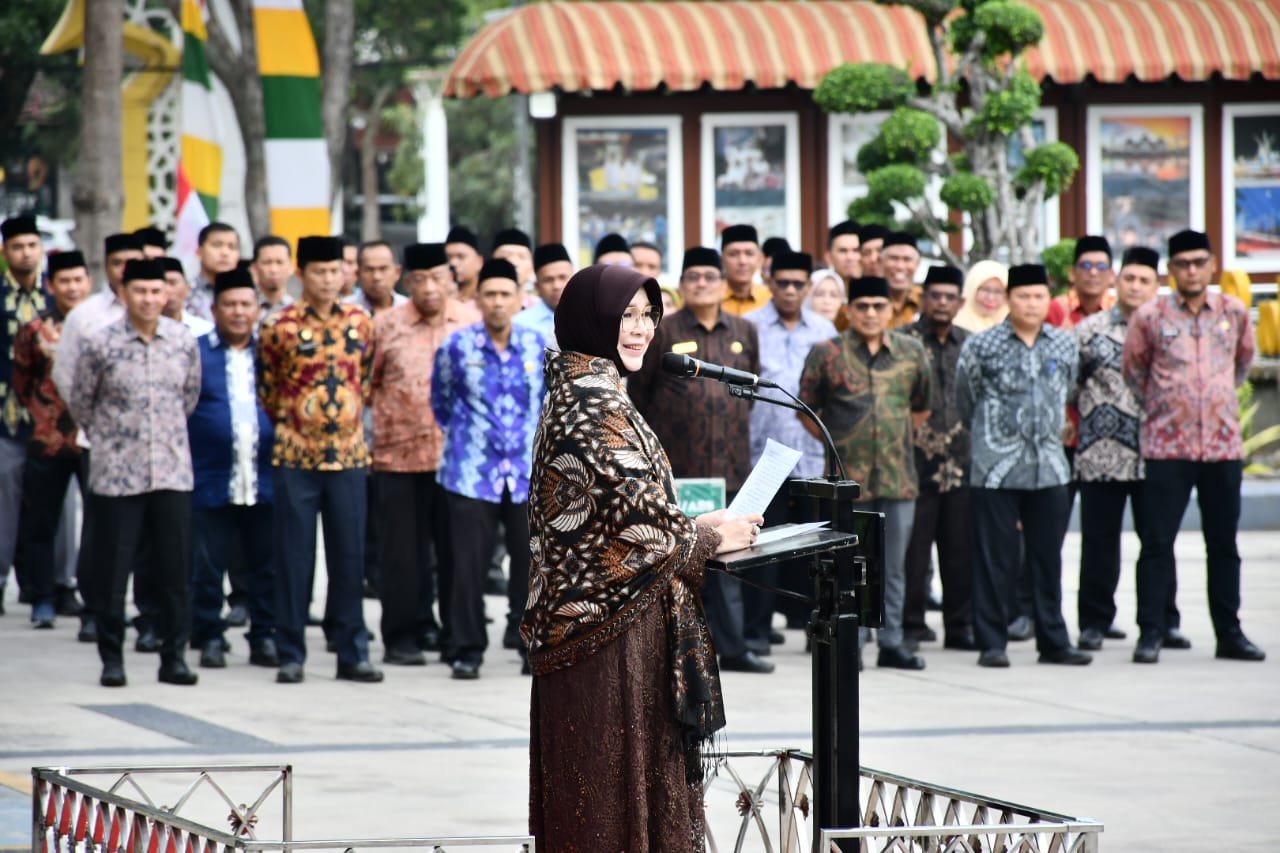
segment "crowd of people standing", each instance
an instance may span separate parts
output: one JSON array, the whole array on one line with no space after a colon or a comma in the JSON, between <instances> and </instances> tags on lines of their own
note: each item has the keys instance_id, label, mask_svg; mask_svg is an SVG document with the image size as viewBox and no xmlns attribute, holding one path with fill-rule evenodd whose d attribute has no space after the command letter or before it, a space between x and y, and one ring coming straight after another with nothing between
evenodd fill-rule
<instances>
[{"instance_id":1,"label":"crowd of people standing","mask_svg":"<svg viewBox=\"0 0 1280 853\"><path fill-rule=\"evenodd\" d=\"M530 480L561 296L576 268L562 244L537 245L515 228L497 233L486 256L475 233L458 226L440 243L354 245L336 237L259 238L246 259L234 228L215 222L200 232L197 274L189 279L157 228L106 238L105 288L94 294L84 257L76 250L46 255L31 216L3 222L4 277L0 364L0 570L14 572L36 628L53 628L59 616L79 616L81 639L98 645L103 686L123 686L127 599L131 576L138 652L159 652L161 682L196 684L185 653L195 648L202 669L227 666L230 626L248 625L249 664L275 669L280 684L304 682L308 625L320 624L339 679L377 683L362 598L380 598L383 664L416 667L437 651L458 680L478 679L489 643L484 598L497 558L509 567L503 644L528 664L525 602L546 556L530 549ZM1253 357L1253 333L1243 304L1207 289L1216 267L1207 236L1184 230L1166 246L1172 293L1157 296L1159 252L1132 246L1117 260L1103 237L1077 240L1069 292L1054 299L1044 267L980 261L967 270L922 264L912 235L844 221L831 228L820 261L744 224L724 228L719 246L686 250L676 285L645 292L649 313L621 316L653 339L625 382L628 396L664 449L675 477L723 477L730 500L771 438L802 452L792 477L821 476L828 460L815 427L788 410L733 398L718 384L689 382L659 369L670 351L757 374L798 395L823 417L866 509L885 515L884 624L876 634L878 667L924 669L934 565L941 579L942 647L975 652L982 667L1008 667L1007 642L1035 638L1041 663L1081 665L1107 640L1124 639L1114 599L1121 572L1120 525L1128 501L1139 537L1136 663L1156 663L1161 650L1191 645L1180 629L1172 545L1193 487L1200 498L1217 657L1263 660L1239 626L1241 445L1235 393ZM749 587L714 572L698 577L719 669L768 674L777 613L796 628L808 614L766 587L803 588L801 580L775 571ZM1075 642L1063 614L1061 550L1075 496L1080 498L1082 548ZM658 281L659 249L610 234L596 246L596 265L628 267ZM323 616L312 613L319 518L328 586ZM770 524L796 516L785 485L763 518Z\"/></svg>"}]
</instances>

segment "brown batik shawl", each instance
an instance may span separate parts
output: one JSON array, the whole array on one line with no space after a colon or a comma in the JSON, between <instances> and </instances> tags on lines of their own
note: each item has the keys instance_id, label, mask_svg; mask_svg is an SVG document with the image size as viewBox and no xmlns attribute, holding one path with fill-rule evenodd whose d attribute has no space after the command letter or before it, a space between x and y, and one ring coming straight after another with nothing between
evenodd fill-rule
<instances>
[{"instance_id":1,"label":"brown batik shawl","mask_svg":"<svg viewBox=\"0 0 1280 853\"><path fill-rule=\"evenodd\" d=\"M614 362L574 352L548 352L545 368L547 394L535 443L529 502L532 561L529 601L522 628L535 676L568 667L601 649L629 629L649 606L666 606L671 635L671 671L675 718L694 742L704 740L725 724L717 664L698 592L706 561L719 543L718 534L687 517L678 507L669 461L653 433L628 398Z\"/></svg>"}]
</instances>

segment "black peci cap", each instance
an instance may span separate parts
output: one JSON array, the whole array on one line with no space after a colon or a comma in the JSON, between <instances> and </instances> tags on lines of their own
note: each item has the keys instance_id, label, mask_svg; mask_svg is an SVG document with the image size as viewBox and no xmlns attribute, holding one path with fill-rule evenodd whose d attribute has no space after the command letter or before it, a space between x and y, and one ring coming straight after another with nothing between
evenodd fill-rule
<instances>
[{"instance_id":1,"label":"black peci cap","mask_svg":"<svg viewBox=\"0 0 1280 853\"><path fill-rule=\"evenodd\" d=\"M548 243L538 246L533 253L533 266L535 271L549 264L562 261L573 263L565 246L560 243Z\"/></svg>"},{"instance_id":2,"label":"black peci cap","mask_svg":"<svg viewBox=\"0 0 1280 853\"><path fill-rule=\"evenodd\" d=\"M887 280L883 277L869 276L850 279L848 285L848 302L861 298L889 298L890 292Z\"/></svg>"},{"instance_id":3,"label":"black peci cap","mask_svg":"<svg viewBox=\"0 0 1280 853\"><path fill-rule=\"evenodd\" d=\"M964 280L964 272L956 267L945 265L933 265L928 268L924 282L925 288L932 284L952 284L963 288Z\"/></svg>"},{"instance_id":4,"label":"black peci cap","mask_svg":"<svg viewBox=\"0 0 1280 853\"><path fill-rule=\"evenodd\" d=\"M696 266L704 266L713 267L719 270L723 268L719 253L714 249L700 246L690 248L685 251L682 264L682 272Z\"/></svg>"},{"instance_id":5,"label":"black peci cap","mask_svg":"<svg viewBox=\"0 0 1280 853\"><path fill-rule=\"evenodd\" d=\"M340 238L329 236L306 236L299 238L297 250L297 262L300 269L305 267L309 263L339 261L343 260L343 243Z\"/></svg>"},{"instance_id":6,"label":"black peci cap","mask_svg":"<svg viewBox=\"0 0 1280 853\"><path fill-rule=\"evenodd\" d=\"M1048 285L1049 280L1046 269L1042 264L1021 264L1009 267L1008 275L1007 290L1011 290L1016 287L1035 285Z\"/></svg>"},{"instance_id":7,"label":"black peci cap","mask_svg":"<svg viewBox=\"0 0 1280 853\"><path fill-rule=\"evenodd\" d=\"M1133 246L1126 250L1122 258L1121 267L1132 265L1140 265L1147 266L1154 270L1158 271L1160 255L1153 249L1140 246Z\"/></svg>"},{"instance_id":8,"label":"black peci cap","mask_svg":"<svg viewBox=\"0 0 1280 853\"><path fill-rule=\"evenodd\" d=\"M748 242L759 245L758 231L754 226L747 224L728 225L721 233L721 249L732 243L741 242Z\"/></svg>"},{"instance_id":9,"label":"black peci cap","mask_svg":"<svg viewBox=\"0 0 1280 853\"><path fill-rule=\"evenodd\" d=\"M126 262L124 269L122 280L125 284L134 280L158 280L163 281L165 272L163 263L157 259L133 259Z\"/></svg>"},{"instance_id":10,"label":"black peci cap","mask_svg":"<svg viewBox=\"0 0 1280 853\"><path fill-rule=\"evenodd\" d=\"M403 252L403 266L406 271L427 270L448 264L444 243L414 243L406 246Z\"/></svg>"}]
</instances>

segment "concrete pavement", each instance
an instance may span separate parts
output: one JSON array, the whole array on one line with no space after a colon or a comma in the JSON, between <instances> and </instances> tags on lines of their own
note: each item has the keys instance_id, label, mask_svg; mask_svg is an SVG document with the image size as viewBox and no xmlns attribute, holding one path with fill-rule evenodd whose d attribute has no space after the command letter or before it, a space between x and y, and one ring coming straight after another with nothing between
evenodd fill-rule
<instances>
[{"instance_id":1,"label":"concrete pavement","mask_svg":"<svg viewBox=\"0 0 1280 853\"><path fill-rule=\"evenodd\" d=\"M919 673L867 670L862 679L862 764L951 787L1105 823L1101 848L1112 851L1272 850L1280 827L1280 578L1280 532L1243 533L1245 631L1271 655L1262 665L1215 660L1205 599L1203 547L1193 531L1179 539L1179 603L1192 651L1165 651L1158 666L1132 665L1135 539L1125 534L1126 570L1119 595L1121 620L1131 639L1109 642L1089 668L1038 666L1030 644L1011 644L1009 670L981 670L974 654L923 646L929 668ZM525 829L528 686L514 653L500 650L500 618L495 622L489 659L478 682L452 682L447 668L434 660L426 668L387 668L386 683L368 686L337 682L318 628L313 631L305 685L276 686L273 671L247 666L247 646L237 631L227 670L201 670L200 686L182 689L155 682L156 657L127 653L128 689L99 688L96 650L74 641L74 619L63 619L54 631L33 631L10 588L0 628L0 786L20 787L33 765L101 765L287 763L294 765L295 838L521 833ZM787 642L773 651L778 670L773 676L723 675L729 723L723 742L732 749L810 746L809 663L799 631L787 631ZM29 814L11 792L0 791L0 847L26 843ZM1079 538L1072 533L1064 555L1065 612L1073 633ZM490 597L489 614L501 618L506 601ZM366 620L377 627L378 603L366 601Z\"/></svg>"}]
</instances>

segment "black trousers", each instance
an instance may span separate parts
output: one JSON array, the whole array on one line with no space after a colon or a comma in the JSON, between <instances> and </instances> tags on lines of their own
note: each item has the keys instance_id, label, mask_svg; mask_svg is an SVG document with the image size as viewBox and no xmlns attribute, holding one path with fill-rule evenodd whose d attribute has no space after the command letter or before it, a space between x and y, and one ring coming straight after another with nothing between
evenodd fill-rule
<instances>
[{"instance_id":1,"label":"black trousers","mask_svg":"<svg viewBox=\"0 0 1280 853\"><path fill-rule=\"evenodd\" d=\"M150 579L155 609L151 615L161 643L161 660L166 663L181 659L188 640L190 625L191 492L162 490L132 496L118 497L90 494L95 520L95 556L88 577L80 577L83 595L90 601L98 623L98 649L102 663L122 663L126 588L143 542L149 543L156 570Z\"/></svg>"},{"instance_id":2,"label":"black trousers","mask_svg":"<svg viewBox=\"0 0 1280 853\"><path fill-rule=\"evenodd\" d=\"M24 555L25 571L24 588L33 604L52 602L56 593L58 570L55 561L55 542L68 487L72 478L76 479L83 497L88 485L88 466L83 454L52 456L27 456L23 472L22 501L18 535L19 551Z\"/></svg>"},{"instance_id":3,"label":"black trousers","mask_svg":"<svg viewBox=\"0 0 1280 853\"><path fill-rule=\"evenodd\" d=\"M437 554L448 549L441 548L448 536L445 493L437 482L435 472L378 472L379 510L376 516L382 544L380 595L382 606L381 631L386 648L416 649L423 631L434 624L435 582L432 560L433 545ZM441 595L442 612L448 592L448 584L442 584Z\"/></svg>"},{"instance_id":4,"label":"black trousers","mask_svg":"<svg viewBox=\"0 0 1280 853\"><path fill-rule=\"evenodd\" d=\"M967 634L972 630L972 607L973 583L970 499L969 488L962 487L942 493L922 490L916 499L913 528L905 559L905 577L904 630L924 627L927 602L930 558L936 542L939 558L939 569L943 590L943 617L945 634L955 636Z\"/></svg>"},{"instance_id":5,"label":"black trousers","mask_svg":"<svg viewBox=\"0 0 1280 853\"><path fill-rule=\"evenodd\" d=\"M223 507L194 509L192 524L193 552L192 575L192 645L201 648L211 640L222 638L227 626L221 615L223 602L223 578L236 563L243 567L248 588L243 602L249 614L250 626L247 636L252 648L275 634L276 567L272 548L273 528L273 508L269 503L249 506L228 505Z\"/></svg>"},{"instance_id":6,"label":"black trousers","mask_svg":"<svg viewBox=\"0 0 1280 853\"><path fill-rule=\"evenodd\" d=\"M1196 488L1207 561L1207 590L1210 615L1218 639L1233 637L1240 632L1238 613L1240 605L1240 560L1236 539L1241 506L1242 463L1238 460L1199 462L1180 460L1145 460L1146 473L1143 488L1140 526L1142 546L1137 568L1138 624L1142 637L1160 638L1170 626L1167 621L1168 603L1174 587L1175 569L1174 545L1192 488Z\"/></svg>"},{"instance_id":7,"label":"black trousers","mask_svg":"<svg viewBox=\"0 0 1280 853\"><path fill-rule=\"evenodd\" d=\"M975 637L982 650L1003 650L1007 644L1007 629L1010 619L1011 580L1017 570L1019 561L1017 523L1021 521L1026 553L1026 563L1031 583L1037 647L1041 653L1061 651L1070 645L1061 606L1061 551L1069 519L1068 489L1065 485L1035 490L1019 490L970 488L970 503L973 522L973 560L974 568L973 613Z\"/></svg>"},{"instance_id":8,"label":"black trousers","mask_svg":"<svg viewBox=\"0 0 1280 853\"><path fill-rule=\"evenodd\" d=\"M530 552L527 502L513 502L508 490L500 503L477 500L448 491L449 522L453 569L447 630L448 654L452 659L481 663L488 643L483 600L484 584L493 549L493 541L499 520L505 528L504 541L509 557L509 605L514 606L519 599L519 612L508 615L520 622L527 601L530 566ZM510 587L515 587L519 592L513 594Z\"/></svg>"}]
</instances>

